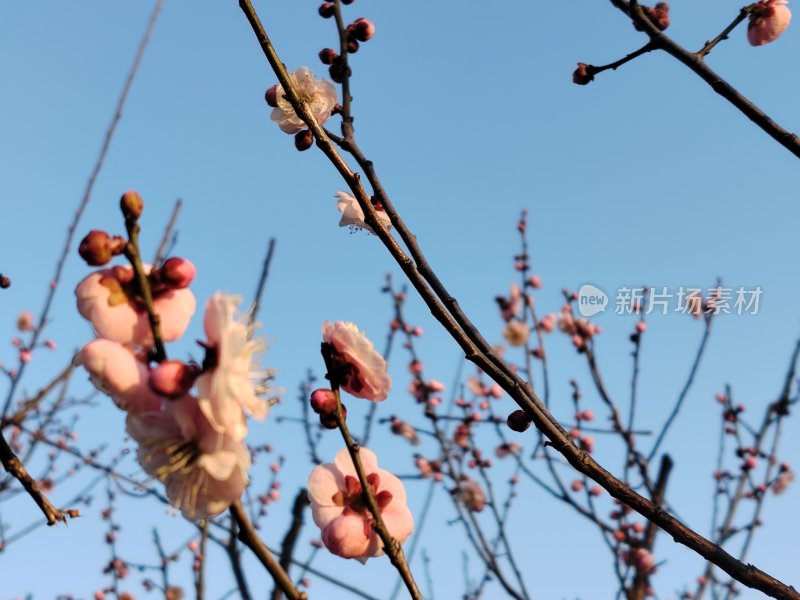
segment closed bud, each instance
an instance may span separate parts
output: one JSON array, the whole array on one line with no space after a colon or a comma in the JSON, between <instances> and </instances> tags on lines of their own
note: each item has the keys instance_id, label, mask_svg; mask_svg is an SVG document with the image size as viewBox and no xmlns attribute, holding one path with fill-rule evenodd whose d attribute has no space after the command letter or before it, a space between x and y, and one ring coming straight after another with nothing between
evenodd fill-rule
<instances>
[{"instance_id":1,"label":"closed bud","mask_svg":"<svg viewBox=\"0 0 800 600\"><path fill-rule=\"evenodd\" d=\"M118 236L111 237L105 231L97 230L92 230L84 238L81 242L78 250L81 257L91 266L101 266L106 264L110 261L112 257L122 252L125 246L125 240Z\"/></svg>"},{"instance_id":2,"label":"closed bud","mask_svg":"<svg viewBox=\"0 0 800 600\"><path fill-rule=\"evenodd\" d=\"M277 101L277 85L273 85L265 91L265 101L269 106L274 108L278 106Z\"/></svg>"},{"instance_id":3,"label":"closed bud","mask_svg":"<svg viewBox=\"0 0 800 600\"><path fill-rule=\"evenodd\" d=\"M576 70L573 73L573 83L580 85L586 85L591 82L594 78L595 69L593 65L582 63L578 63Z\"/></svg>"},{"instance_id":4,"label":"closed bud","mask_svg":"<svg viewBox=\"0 0 800 600\"><path fill-rule=\"evenodd\" d=\"M531 423L530 419L523 410L516 410L509 414L507 418L507 426L514 431L520 432L524 432L530 427Z\"/></svg>"},{"instance_id":5,"label":"closed bud","mask_svg":"<svg viewBox=\"0 0 800 600\"><path fill-rule=\"evenodd\" d=\"M166 260L161 267L159 271L160 277L162 281L174 289L182 289L188 287L194 279L196 275L196 269L192 262L185 259L176 257L173 257Z\"/></svg>"},{"instance_id":6,"label":"closed bud","mask_svg":"<svg viewBox=\"0 0 800 600\"><path fill-rule=\"evenodd\" d=\"M329 74L332 80L337 83L342 83L346 77L348 77L353 73L349 66L342 61L341 57L337 57L329 67Z\"/></svg>"},{"instance_id":7,"label":"closed bud","mask_svg":"<svg viewBox=\"0 0 800 600\"><path fill-rule=\"evenodd\" d=\"M350 25L352 33L356 40L363 42L370 40L374 36L375 30L375 26L370 20L363 18L359 18Z\"/></svg>"},{"instance_id":8,"label":"closed bud","mask_svg":"<svg viewBox=\"0 0 800 600\"><path fill-rule=\"evenodd\" d=\"M318 389L313 391L310 397L310 405L315 412L319 414L328 414L334 412L336 409L336 395L331 389Z\"/></svg>"},{"instance_id":9,"label":"closed bud","mask_svg":"<svg viewBox=\"0 0 800 600\"><path fill-rule=\"evenodd\" d=\"M298 151L304 151L310 148L313 144L313 135L310 130L302 130L296 134L294 139L295 143L295 146Z\"/></svg>"},{"instance_id":10,"label":"closed bud","mask_svg":"<svg viewBox=\"0 0 800 600\"><path fill-rule=\"evenodd\" d=\"M325 48L319 52L319 57L322 63L326 65L331 65L338 56L337 52L330 48Z\"/></svg>"},{"instance_id":11,"label":"closed bud","mask_svg":"<svg viewBox=\"0 0 800 600\"><path fill-rule=\"evenodd\" d=\"M139 193L133 190L129 190L123 194L120 200L120 207L126 221L130 221L135 222L141 216L143 209L143 201Z\"/></svg>"},{"instance_id":12,"label":"closed bud","mask_svg":"<svg viewBox=\"0 0 800 600\"><path fill-rule=\"evenodd\" d=\"M359 44L357 40L352 37L348 37L347 44L347 52L351 54L356 53L359 49Z\"/></svg>"},{"instance_id":13,"label":"closed bud","mask_svg":"<svg viewBox=\"0 0 800 600\"><path fill-rule=\"evenodd\" d=\"M335 412L336 411L320 415L320 422L321 426L327 429L336 429L338 426L335 415ZM341 407L343 420L347 421L346 420L347 416L347 410L343 403Z\"/></svg>"},{"instance_id":14,"label":"closed bud","mask_svg":"<svg viewBox=\"0 0 800 600\"><path fill-rule=\"evenodd\" d=\"M319 7L318 11L320 16L324 18L330 18L335 15L335 10L334 5L326 2Z\"/></svg>"},{"instance_id":15,"label":"closed bud","mask_svg":"<svg viewBox=\"0 0 800 600\"><path fill-rule=\"evenodd\" d=\"M191 388L198 373L197 368L177 360L168 360L162 362L155 368L150 373L148 382L151 389L158 394L171 398L177 398L184 395Z\"/></svg>"}]
</instances>

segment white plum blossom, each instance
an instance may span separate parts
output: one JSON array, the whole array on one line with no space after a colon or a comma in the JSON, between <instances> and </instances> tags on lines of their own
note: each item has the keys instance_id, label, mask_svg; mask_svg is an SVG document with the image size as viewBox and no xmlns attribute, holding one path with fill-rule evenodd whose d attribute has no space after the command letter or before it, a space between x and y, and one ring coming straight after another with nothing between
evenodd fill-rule
<instances>
[{"instance_id":1,"label":"white plum blossom","mask_svg":"<svg viewBox=\"0 0 800 600\"><path fill-rule=\"evenodd\" d=\"M339 224L340 227L350 226L354 228L361 228L373 233L372 229L365 221L365 216L363 211L356 198L344 191L339 191L336 193L337 201L337 208L342 214ZM385 225L387 229L391 227L391 222L386 212L380 207L375 207L378 219Z\"/></svg>"},{"instance_id":2,"label":"white plum blossom","mask_svg":"<svg viewBox=\"0 0 800 600\"><path fill-rule=\"evenodd\" d=\"M247 432L243 411L257 420L263 420L268 411L268 403L262 396L267 390L265 383L270 374L268 370L259 367L255 359L265 348L263 341L253 337L253 327L245 319L237 317L237 308L241 301L241 297L223 294L218 292L209 299L206 306L204 325L207 338L206 346L212 358L212 367L204 372L196 381L200 408L214 429L226 432L235 439L242 440Z\"/></svg>"},{"instance_id":3,"label":"white plum blossom","mask_svg":"<svg viewBox=\"0 0 800 600\"><path fill-rule=\"evenodd\" d=\"M289 75L295 85L299 97L306 103L320 125L324 124L330 117L333 109L337 103L337 95L335 86L331 82L324 80L317 80L314 75L308 67L301 67ZM285 93L283 87L279 84L276 91L276 97L277 107L272 110L271 120L277 123L282 131L288 134L294 134L308 128L302 120L295 112L290 102L284 97Z\"/></svg>"}]
</instances>

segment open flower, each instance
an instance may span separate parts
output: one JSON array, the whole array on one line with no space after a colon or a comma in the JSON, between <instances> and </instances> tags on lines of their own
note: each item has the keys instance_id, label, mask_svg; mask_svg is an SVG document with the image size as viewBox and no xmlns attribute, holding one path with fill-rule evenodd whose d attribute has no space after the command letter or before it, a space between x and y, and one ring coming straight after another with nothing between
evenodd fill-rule
<instances>
[{"instance_id":1,"label":"open flower","mask_svg":"<svg viewBox=\"0 0 800 600\"><path fill-rule=\"evenodd\" d=\"M299 98L306 103L321 127L329 118L333 109L337 103L336 87L330 82L323 80L317 80L308 67L301 67L289 75L295 85ZM275 100L278 106L272 110L271 120L277 123L282 131L289 134L294 134L308 127L295 112L290 102L286 99L283 87L279 84L276 89Z\"/></svg>"},{"instance_id":2,"label":"open flower","mask_svg":"<svg viewBox=\"0 0 800 600\"><path fill-rule=\"evenodd\" d=\"M337 208L342 214L339 224L340 227L349 226L353 228L362 228L374 233L371 227L365 221L365 215L356 198L344 191L339 191L336 193L337 201ZM378 219L384 224L386 228L391 228L391 222L387 214L380 205L376 205L375 208Z\"/></svg>"},{"instance_id":3,"label":"open flower","mask_svg":"<svg viewBox=\"0 0 800 600\"><path fill-rule=\"evenodd\" d=\"M117 266L92 273L81 281L75 291L78 309L81 315L91 323L98 336L126 344L136 344L148 348L154 343L147 313L142 303L136 296L132 286L133 272L131 268ZM166 287L154 291L153 303L155 312L160 318L162 340L167 342L176 340L182 336L195 310L195 297L189 289L174 289ZM145 271L149 272L152 267L145 265Z\"/></svg>"},{"instance_id":4,"label":"open flower","mask_svg":"<svg viewBox=\"0 0 800 600\"><path fill-rule=\"evenodd\" d=\"M344 448L337 453L333 464L325 464L318 466L312 471L307 484L314 522L321 528L323 545L332 553L345 558L354 558L364 563L368 558L383 555L383 542L373 528L373 517L361 499L362 489L348 450ZM378 468L377 459L373 452L363 447L358 452L368 482L384 523L392 537L401 545L413 531L413 517L407 505L406 495L402 482L394 475Z\"/></svg>"},{"instance_id":5,"label":"open flower","mask_svg":"<svg viewBox=\"0 0 800 600\"><path fill-rule=\"evenodd\" d=\"M791 12L786 6L788 0L760 0L754 11L750 13L747 32L749 43L754 46L760 46L776 40L788 27L791 20Z\"/></svg>"},{"instance_id":6,"label":"open flower","mask_svg":"<svg viewBox=\"0 0 800 600\"><path fill-rule=\"evenodd\" d=\"M237 318L237 308L241 301L241 297L217 293L207 301L204 324L207 340L206 345L208 356L212 357L210 367L197 380L200 407L212 426L218 431L226 431L236 439L242 440L247 431L242 412L261 421L268 412L268 403L260 396L267 391L266 380L270 373L257 365L256 358L266 347L261 340L253 337L253 327L244 318Z\"/></svg>"},{"instance_id":7,"label":"open flower","mask_svg":"<svg viewBox=\"0 0 800 600\"><path fill-rule=\"evenodd\" d=\"M376 351L372 343L358 328L354 323L337 321L333 323L325 321L322 328L324 342L331 347L332 371L342 389L356 397L378 402L386 399L391 385L391 380L386 370L386 363L382 355Z\"/></svg>"},{"instance_id":8,"label":"open flower","mask_svg":"<svg viewBox=\"0 0 800 600\"><path fill-rule=\"evenodd\" d=\"M138 414L129 413L126 423L128 435L139 443L137 458L146 472L164 483L170 503L181 511L184 517L192 521L199 521L219 514L240 498L248 482L247 471L251 464L250 452L243 443L225 432L219 432L211 426L194 397L186 395L178 399L166 402L161 410Z\"/></svg>"},{"instance_id":9,"label":"open flower","mask_svg":"<svg viewBox=\"0 0 800 600\"><path fill-rule=\"evenodd\" d=\"M503 331L503 335L507 342L512 346L517 347L525 345L529 338L530 330L527 324L521 321L515 319L508 322Z\"/></svg>"}]
</instances>

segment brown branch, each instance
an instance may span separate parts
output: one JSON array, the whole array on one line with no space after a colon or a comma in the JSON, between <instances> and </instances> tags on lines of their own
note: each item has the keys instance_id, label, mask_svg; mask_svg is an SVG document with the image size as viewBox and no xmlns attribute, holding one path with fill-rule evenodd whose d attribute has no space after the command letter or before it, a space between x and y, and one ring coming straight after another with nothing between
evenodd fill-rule
<instances>
[{"instance_id":1,"label":"brown branch","mask_svg":"<svg viewBox=\"0 0 800 600\"><path fill-rule=\"evenodd\" d=\"M297 590L286 572L275 559L260 538L242 505L238 499L230 508L231 515L239 528L238 539L247 546L266 569L289 600L307 600L307 593Z\"/></svg>"},{"instance_id":2,"label":"brown branch","mask_svg":"<svg viewBox=\"0 0 800 600\"><path fill-rule=\"evenodd\" d=\"M78 512L70 509L65 511L56 508L38 488L36 482L28 472L23 464L15 454L8 444L2 432L0 432L0 461L7 472L19 481L27 492L36 503L46 518L49 526L61 521L66 522L67 516L74 517L78 516Z\"/></svg>"},{"instance_id":3,"label":"brown branch","mask_svg":"<svg viewBox=\"0 0 800 600\"><path fill-rule=\"evenodd\" d=\"M800 600L800 595L792 588L753 566L744 564L629 487L601 466L587 453L576 447L569 435L549 412L536 395L501 359L462 312L457 302L442 284L422 255L415 238L407 229L374 175L373 165L358 152L362 160L358 161L367 174L374 191L413 257L407 255L376 216L375 209L361 183L361 178L351 170L317 121L305 102L300 99L286 69L280 60L249 0L240 0L239 5L248 20L267 59L285 91L288 100L313 133L316 143L347 183L365 214L365 220L398 263L433 314L462 348L467 358L483 370L502 387L526 413L540 431L550 439L550 444L565 457L572 466L598 483L614 497L655 523L670 534L674 540L688 547L718 566L740 582L777 598ZM350 153L355 156L358 149L354 146Z\"/></svg>"},{"instance_id":4,"label":"brown branch","mask_svg":"<svg viewBox=\"0 0 800 600\"><path fill-rule=\"evenodd\" d=\"M359 453L360 448L353 440L346 423L343 413L338 387L338 382L332 379L331 383L337 399L337 404L335 414L336 421L345 443L361 486L361 498L374 519L373 528L383 543L383 549L389 558L392 564L401 576L413 600L423 600L407 562L401 546L393 537L386 527L366 476Z\"/></svg>"},{"instance_id":5,"label":"brown branch","mask_svg":"<svg viewBox=\"0 0 800 600\"><path fill-rule=\"evenodd\" d=\"M702 51L695 53L688 51L655 27L645 15L640 5L635 1L611 0L612 4L627 15L649 36L652 43L686 66L703 80L717 93L727 100L768 135L800 159L800 139L797 135L786 130L768 116L751 101L740 93L719 75L704 63Z\"/></svg>"},{"instance_id":6,"label":"brown branch","mask_svg":"<svg viewBox=\"0 0 800 600\"><path fill-rule=\"evenodd\" d=\"M292 513L292 521L282 541L279 563L284 570L288 574L292 560L293 552L301 530L303 525L303 516L304 510L309 504L308 494L307 489L303 488L298 491L293 504ZM279 600L283 597L282 592L277 583L271 595L272 600Z\"/></svg>"},{"instance_id":7,"label":"brown branch","mask_svg":"<svg viewBox=\"0 0 800 600\"><path fill-rule=\"evenodd\" d=\"M100 172L118 124L121 118L125 103L163 4L163 0L158 0L153 10L118 100L112 120L106 132L100 152L87 182L83 196L68 228L65 243L57 263L55 273L51 280L49 290L37 325L34 329L32 337L27 346L31 348L35 347L39 337L46 324L55 294L59 284L66 261L71 249L76 230L84 211L90 200L96 180ZM20 361L17 371L17 375L12 379L0 417L5 417L27 364Z\"/></svg>"},{"instance_id":8,"label":"brown branch","mask_svg":"<svg viewBox=\"0 0 800 600\"><path fill-rule=\"evenodd\" d=\"M660 506L663 504L665 495L667 482L674 464L669 455L665 454L662 458L655 484L653 499L654 504ZM628 600L644 600L647 594L647 589L649 586L649 580L648 573L642 569L638 569L635 576L633 585L630 589L626 591ZM658 532L658 528L651 522L647 526L641 548L642 547L651 552L654 545L656 536Z\"/></svg>"},{"instance_id":9,"label":"brown branch","mask_svg":"<svg viewBox=\"0 0 800 600\"><path fill-rule=\"evenodd\" d=\"M237 537L238 528L235 520L231 519L230 524L230 535L225 546L239 591L241 600L252 600L244 573L241 565L240 554L237 547L238 538Z\"/></svg>"}]
</instances>

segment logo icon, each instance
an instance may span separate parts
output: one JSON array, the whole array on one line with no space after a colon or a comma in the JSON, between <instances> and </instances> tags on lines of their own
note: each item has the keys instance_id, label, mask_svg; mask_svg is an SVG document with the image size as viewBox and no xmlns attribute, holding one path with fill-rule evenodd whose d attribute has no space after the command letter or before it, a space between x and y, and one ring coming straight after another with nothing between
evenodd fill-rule
<instances>
[{"instance_id":1,"label":"logo icon","mask_svg":"<svg viewBox=\"0 0 800 600\"><path fill-rule=\"evenodd\" d=\"M580 287L578 294L578 308L581 315L585 317L590 317L595 315L604 311L608 305L608 296L602 289L590 284L585 284Z\"/></svg>"}]
</instances>

